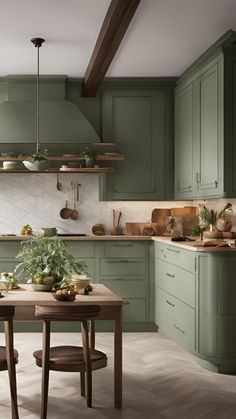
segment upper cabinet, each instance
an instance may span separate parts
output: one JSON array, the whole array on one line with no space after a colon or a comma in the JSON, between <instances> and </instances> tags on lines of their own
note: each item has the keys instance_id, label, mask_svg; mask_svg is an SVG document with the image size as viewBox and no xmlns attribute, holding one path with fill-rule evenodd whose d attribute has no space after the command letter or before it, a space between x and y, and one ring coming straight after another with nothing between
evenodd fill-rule
<instances>
[{"instance_id":1,"label":"upper cabinet","mask_svg":"<svg viewBox=\"0 0 236 419\"><path fill-rule=\"evenodd\" d=\"M236 172L234 162L236 155L236 147L235 142L236 126L234 118L236 107L236 47L233 43L229 46L225 38L221 46L217 42L217 46L203 56L178 80L175 94L175 199L200 199L236 196ZM232 43L236 36L231 31L227 41Z\"/></svg>"},{"instance_id":2,"label":"upper cabinet","mask_svg":"<svg viewBox=\"0 0 236 419\"><path fill-rule=\"evenodd\" d=\"M103 135L104 141L111 140L116 142L121 153L125 154L125 159L121 164L117 163L116 171L112 174L104 175L101 184L101 199L106 200L163 200L173 198L173 94L171 89L160 89L156 90L139 90L135 89L129 90L108 90L104 92L103 99Z\"/></svg>"}]
</instances>

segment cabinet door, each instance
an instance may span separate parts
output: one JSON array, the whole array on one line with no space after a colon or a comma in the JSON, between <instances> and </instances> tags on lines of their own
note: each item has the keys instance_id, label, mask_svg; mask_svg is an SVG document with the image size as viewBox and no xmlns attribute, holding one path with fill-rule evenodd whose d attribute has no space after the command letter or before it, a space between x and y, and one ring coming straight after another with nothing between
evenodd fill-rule
<instances>
[{"instance_id":1,"label":"cabinet door","mask_svg":"<svg viewBox=\"0 0 236 419\"><path fill-rule=\"evenodd\" d=\"M193 196L194 183L193 178L194 173L193 162L193 88L192 84L191 84L176 92L175 99L175 199L190 198Z\"/></svg>"},{"instance_id":2,"label":"cabinet door","mask_svg":"<svg viewBox=\"0 0 236 419\"><path fill-rule=\"evenodd\" d=\"M203 73L196 82L196 102L198 106L196 105L198 122L195 134L196 134L197 151L196 155L197 169L196 177L197 181L198 197L208 197L221 195L223 188L223 101L223 65L221 60Z\"/></svg>"},{"instance_id":3,"label":"cabinet door","mask_svg":"<svg viewBox=\"0 0 236 419\"><path fill-rule=\"evenodd\" d=\"M117 162L117 169L115 173L103 176L101 184L101 199L108 200L144 200L169 199L173 196L172 186L173 180L173 154L172 131L171 127L172 123L172 93L169 91L136 91L108 91L104 94L103 101L103 137L106 141L111 140L117 143L119 149L125 156L125 160L121 162Z\"/></svg>"}]
</instances>

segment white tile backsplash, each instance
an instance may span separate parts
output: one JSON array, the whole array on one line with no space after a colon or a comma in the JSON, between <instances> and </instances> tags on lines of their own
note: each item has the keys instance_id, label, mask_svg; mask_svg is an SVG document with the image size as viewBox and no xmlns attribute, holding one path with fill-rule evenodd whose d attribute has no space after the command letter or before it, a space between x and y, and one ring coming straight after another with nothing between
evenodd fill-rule
<instances>
[{"instance_id":1,"label":"white tile backsplash","mask_svg":"<svg viewBox=\"0 0 236 419\"><path fill-rule=\"evenodd\" d=\"M35 232L42 227L57 227L59 233L79 233L92 234L92 226L97 223L105 224L110 233L112 226L112 209L118 210L122 210L122 226L127 222L149 222L151 218L151 213L154 208L163 208L180 207L188 205L192 205L192 201L176 202L138 201L99 201L99 175L93 174L59 174L59 178L63 185L63 189L61 192L56 190L56 174L48 174L46 173L12 174L7 173L0 176L0 234L7 234L12 233L19 234L21 227L26 224L30 224ZM71 190L71 181L78 182L81 184L80 191L80 202L76 204L76 209L78 209L80 216L77 221L69 220L65 220L60 217L60 211L65 205L65 201L69 200L70 207L73 206L73 202Z\"/></svg>"}]
</instances>

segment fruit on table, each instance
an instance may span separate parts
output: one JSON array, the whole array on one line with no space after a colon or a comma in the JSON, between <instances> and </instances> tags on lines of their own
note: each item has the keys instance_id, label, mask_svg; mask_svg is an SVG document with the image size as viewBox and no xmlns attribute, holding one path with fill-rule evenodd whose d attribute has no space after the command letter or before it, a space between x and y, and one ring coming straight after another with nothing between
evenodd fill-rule
<instances>
[{"instance_id":1,"label":"fruit on table","mask_svg":"<svg viewBox=\"0 0 236 419\"><path fill-rule=\"evenodd\" d=\"M23 226L21 230L21 235L31 235L32 233L32 227L28 224L24 226Z\"/></svg>"}]
</instances>

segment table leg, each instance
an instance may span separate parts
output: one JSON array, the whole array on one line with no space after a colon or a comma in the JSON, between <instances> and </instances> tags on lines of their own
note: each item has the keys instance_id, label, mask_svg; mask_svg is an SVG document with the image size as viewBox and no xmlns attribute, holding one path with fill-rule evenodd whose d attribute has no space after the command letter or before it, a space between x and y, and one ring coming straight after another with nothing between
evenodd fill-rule
<instances>
[{"instance_id":1,"label":"table leg","mask_svg":"<svg viewBox=\"0 0 236 419\"><path fill-rule=\"evenodd\" d=\"M114 407L117 408L122 408L122 306L117 306L116 314L114 322Z\"/></svg>"}]
</instances>

